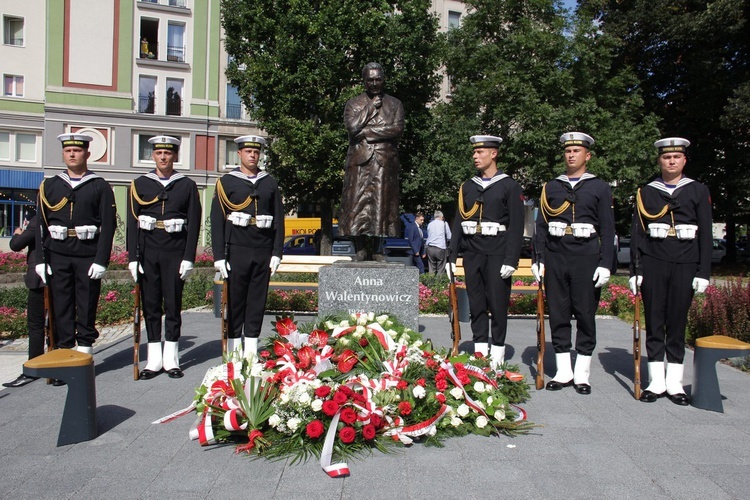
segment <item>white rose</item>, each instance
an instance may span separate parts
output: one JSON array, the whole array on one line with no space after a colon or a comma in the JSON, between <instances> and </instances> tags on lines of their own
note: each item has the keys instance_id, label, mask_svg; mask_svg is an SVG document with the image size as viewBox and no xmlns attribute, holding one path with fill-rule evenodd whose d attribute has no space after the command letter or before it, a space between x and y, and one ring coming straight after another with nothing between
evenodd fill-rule
<instances>
[{"instance_id":1,"label":"white rose","mask_svg":"<svg viewBox=\"0 0 750 500\"><path fill-rule=\"evenodd\" d=\"M288 403L290 399L288 394L285 392L283 392L280 396L280 398L279 398L282 403Z\"/></svg>"},{"instance_id":2,"label":"white rose","mask_svg":"<svg viewBox=\"0 0 750 500\"><path fill-rule=\"evenodd\" d=\"M287 427L292 431L296 431L299 426L301 422L301 420L295 417L291 418L287 421Z\"/></svg>"},{"instance_id":3,"label":"white rose","mask_svg":"<svg viewBox=\"0 0 750 500\"><path fill-rule=\"evenodd\" d=\"M271 427L277 427L281 421L281 419L277 414L273 414L269 419L268 422Z\"/></svg>"},{"instance_id":4,"label":"white rose","mask_svg":"<svg viewBox=\"0 0 750 500\"><path fill-rule=\"evenodd\" d=\"M367 317L364 315L360 315L357 319L357 325L366 325L367 323Z\"/></svg>"},{"instance_id":5,"label":"white rose","mask_svg":"<svg viewBox=\"0 0 750 500\"><path fill-rule=\"evenodd\" d=\"M342 320L339 324L340 327L346 327L350 326L348 321L346 320Z\"/></svg>"},{"instance_id":6,"label":"white rose","mask_svg":"<svg viewBox=\"0 0 750 500\"><path fill-rule=\"evenodd\" d=\"M388 319L388 315L381 315L374 319L381 325L384 324Z\"/></svg>"},{"instance_id":7,"label":"white rose","mask_svg":"<svg viewBox=\"0 0 750 500\"><path fill-rule=\"evenodd\" d=\"M348 338L344 337L339 340L339 343L343 346L347 346L350 344L350 340Z\"/></svg>"},{"instance_id":8,"label":"white rose","mask_svg":"<svg viewBox=\"0 0 750 500\"><path fill-rule=\"evenodd\" d=\"M470 408L466 404L462 404L457 408L457 412L460 417L466 417L470 412Z\"/></svg>"},{"instance_id":9,"label":"white rose","mask_svg":"<svg viewBox=\"0 0 750 500\"><path fill-rule=\"evenodd\" d=\"M494 400L493 396L489 396L487 399L487 404L490 405L491 405Z\"/></svg>"},{"instance_id":10,"label":"white rose","mask_svg":"<svg viewBox=\"0 0 750 500\"><path fill-rule=\"evenodd\" d=\"M297 401L302 405L304 406L308 406L311 402L311 398L309 394L306 392L302 392L304 393L300 394Z\"/></svg>"},{"instance_id":11,"label":"white rose","mask_svg":"<svg viewBox=\"0 0 750 500\"><path fill-rule=\"evenodd\" d=\"M463 393L462 389L458 387L453 387L449 392L452 397L456 399L462 399L463 397Z\"/></svg>"},{"instance_id":12,"label":"white rose","mask_svg":"<svg viewBox=\"0 0 750 500\"><path fill-rule=\"evenodd\" d=\"M330 321L326 321L325 324L326 329L331 330L336 326L333 322L329 320Z\"/></svg>"},{"instance_id":13,"label":"white rose","mask_svg":"<svg viewBox=\"0 0 750 500\"><path fill-rule=\"evenodd\" d=\"M312 401L310 406L313 411L318 412L322 410L323 402L323 401L319 399L316 399Z\"/></svg>"},{"instance_id":14,"label":"white rose","mask_svg":"<svg viewBox=\"0 0 750 500\"><path fill-rule=\"evenodd\" d=\"M354 338L359 338L366 333L366 329L364 326L358 325L353 333Z\"/></svg>"},{"instance_id":15,"label":"white rose","mask_svg":"<svg viewBox=\"0 0 750 500\"><path fill-rule=\"evenodd\" d=\"M450 421L450 422L453 427L457 427L461 425L463 422L460 418L456 417L452 417Z\"/></svg>"},{"instance_id":16,"label":"white rose","mask_svg":"<svg viewBox=\"0 0 750 500\"><path fill-rule=\"evenodd\" d=\"M479 428L483 428L488 424L488 420L485 416L481 415L479 416L478 416L475 422L476 426Z\"/></svg>"},{"instance_id":17,"label":"white rose","mask_svg":"<svg viewBox=\"0 0 750 500\"><path fill-rule=\"evenodd\" d=\"M502 421L505 419L506 415L504 410L502 409L497 409L494 414L494 418L498 421Z\"/></svg>"},{"instance_id":18,"label":"white rose","mask_svg":"<svg viewBox=\"0 0 750 500\"><path fill-rule=\"evenodd\" d=\"M485 392L485 386L483 382L479 381L476 381L473 386L474 390L478 393L482 393Z\"/></svg>"},{"instance_id":19,"label":"white rose","mask_svg":"<svg viewBox=\"0 0 750 500\"><path fill-rule=\"evenodd\" d=\"M424 398L426 395L426 391L424 387L418 385L414 387L412 391L415 398L420 399Z\"/></svg>"},{"instance_id":20,"label":"white rose","mask_svg":"<svg viewBox=\"0 0 750 500\"><path fill-rule=\"evenodd\" d=\"M367 318L369 322L371 322L373 321L375 316L374 313L375 312L370 312L367 314Z\"/></svg>"},{"instance_id":21,"label":"white rose","mask_svg":"<svg viewBox=\"0 0 750 500\"><path fill-rule=\"evenodd\" d=\"M393 325L393 321L389 320L387 320L385 326L390 327Z\"/></svg>"}]
</instances>

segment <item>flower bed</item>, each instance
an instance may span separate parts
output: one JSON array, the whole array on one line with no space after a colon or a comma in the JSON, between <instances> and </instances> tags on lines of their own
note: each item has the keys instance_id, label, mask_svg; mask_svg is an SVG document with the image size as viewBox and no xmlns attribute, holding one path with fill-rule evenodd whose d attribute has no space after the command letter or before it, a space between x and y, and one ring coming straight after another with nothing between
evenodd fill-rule
<instances>
[{"instance_id":1,"label":"flower bed","mask_svg":"<svg viewBox=\"0 0 750 500\"><path fill-rule=\"evenodd\" d=\"M346 462L332 463L333 459L344 460L353 455L374 449L386 451L392 446L408 445L417 440L436 445L444 438L472 433L487 436L503 434L513 435L527 432L533 425L525 420L525 412L516 405L528 398L528 385L515 366L503 366L495 372L486 358L464 355L448 359L446 349L433 349L419 334L398 324L386 315L376 316L370 313L346 317L326 318L315 324L297 325L289 317L277 318L274 336L260 349L258 357L249 363L234 352L224 364L208 370L191 407L182 413L195 409L200 418L189 434L202 445L230 442L237 443L236 451L271 459L291 458L293 463L313 457L319 458L324 471L332 478L349 474ZM169 421L174 415L161 420Z\"/></svg>"}]
</instances>

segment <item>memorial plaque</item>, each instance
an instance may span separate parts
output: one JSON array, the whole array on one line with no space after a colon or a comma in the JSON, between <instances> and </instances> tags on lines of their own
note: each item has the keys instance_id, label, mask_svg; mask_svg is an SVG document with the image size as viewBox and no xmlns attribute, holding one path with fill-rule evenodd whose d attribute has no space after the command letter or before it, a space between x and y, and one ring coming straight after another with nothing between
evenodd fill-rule
<instances>
[{"instance_id":1,"label":"memorial plaque","mask_svg":"<svg viewBox=\"0 0 750 500\"><path fill-rule=\"evenodd\" d=\"M363 312L386 313L396 318L404 325L418 332L419 294L419 273L416 267L405 267L403 263L366 262L340 262L321 269L319 273L319 315Z\"/></svg>"}]
</instances>

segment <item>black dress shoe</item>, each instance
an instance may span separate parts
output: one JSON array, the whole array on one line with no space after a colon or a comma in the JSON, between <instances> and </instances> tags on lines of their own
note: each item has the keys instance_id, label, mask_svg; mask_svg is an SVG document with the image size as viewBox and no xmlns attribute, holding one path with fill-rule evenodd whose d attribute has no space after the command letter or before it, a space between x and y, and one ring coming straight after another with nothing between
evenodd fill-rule
<instances>
[{"instance_id":1,"label":"black dress shoe","mask_svg":"<svg viewBox=\"0 0 750 500\"><path fill-rule=\"evenodd\" d=\"M677 393L679 394L669 395L668 393L667 397L674 403L681 406L685 406L689 405L690 401L689 397L686 394L682 393Z\"/></svg>"},{"instance_id":2,"label":"black dress shoe","mask_svg":"<svg viewBox=\"0 0 750 500\"><path fill-rule=\"evenodd\" d=\"M658 394L648 390L644 390L641 394L639 399L641 402L652 403L657 401L657 399L662 398L666 395L666 392L658 393Z\"/></svg>"},{"instance_id":3,"label":"black dress shoe","mask_svg":"<svg viewBox=\"0 0 750 500\"><path fill-rule=\"evenodd\" d=\"M184 374L180 368L175 368L168 370L168 372L167 373L169 377L174 379L179 378L183 378Z\"/></svg>"},{"instance_id":4,"label":"black dress shoe","mask_svg":"<svg viewBox=\"0 0 750 500\"><path fill-rule=\"evenodd\" d=\"M12 388L21 387L25 385L38 379L37 377L32 377L22 374L11 382L3 383L2 386Z\"/></svg>"},{"instance_id":5,"label":"black dress shoe","mask_svg":"<svg viewBox=\"0 0 750 500\"><path fill-rule=\"evenodd\" d=\"M150 370L148 369L143 369L139 374L139 380L149 380L155 377L161 373L161 370L157 371Z\"/></svg>"},{"instance_id":6,"label":"black dress shoe","mask_svg":"<svg viewBox=\"0 0 750 500\"><path fill-rule=\"evenodd\" d=\"M588 384L575 384L574 387L577 393L579 394L586 395L591 394L591 386Z\"/></svg>"},{"instance_id":7,"label":"black dress shoe","mask_svg":"<svg viewBox=\"0 0 750 500\"><path fill-rule=\"evenodd\" d=\"M565 387L573 386L573 379L566 382L560 382L552 380L546 384L546 390L553 391L558 391Z\"/></svg>"},{"instance_id":8,"label":"black dress shoe","mask_svg":"<svg viewBox=\"0 0 750 500\"><path fill-rule=\"evenodd\" d=\"M66 384L66 382L62 380L58 379L52 379L51 385L55 386L56 387L65 386Z\"/></svg>"}]
</instances>

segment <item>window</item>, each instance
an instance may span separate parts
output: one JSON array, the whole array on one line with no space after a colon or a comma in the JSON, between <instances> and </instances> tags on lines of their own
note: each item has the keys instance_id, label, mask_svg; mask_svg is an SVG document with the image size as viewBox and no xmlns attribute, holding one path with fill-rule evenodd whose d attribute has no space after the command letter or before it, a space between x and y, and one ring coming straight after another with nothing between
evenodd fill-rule
<instances>
[{"instance_id":1,"label":"window","mask_svg":"<svg viewBox=\"0 0 750 500\"><path fill-rule=\"evenodd\" d=\"M4 16L3 20L4 38L4 44L8 45L23 46L24 42L23 33L24 35L24 19L22 18L8 16Z\"/></svg>"},{"instance_id":2,"label":"window","mask_svg":"<svg viewBox=\"0 0 750 500\"><path fill-rule=\"evenodd\" d=\"M149 139L158 135L166 134L175 137L181 141L178 158L174 165L174 169L185 170L189 169L190 162L188 156L190 149L189 141L186 137L170 132L141 132L134 136L134 143L137 148L134 165L141 167L149 167L153 168L154 162L152 157L153 149L153 145L148 142Z\"/></svg>"},{"instance_id":3,"label":"window","mask_svg":"<svg viewBox=\"0 0 750 500\"><path fill-rule=\"evenodd\" d=\"M238 94L238 89L230 84L227 84L226 103L226 118L231 119L237 120L242 119L242 104L240 98Z\"/></svg>"},{"instance_id":4,"label":"window","mask_svg":"<svg viewBox=\"0 0 750 500\"><path fill-rule=\"evenodd\" d=\"M157 80L156 77L146 76L139 76L139 93L138 112L143 113L154 114L155 110L155 92Z\"/></svg>"},{"instance_id":5,"label":"window","mask_svg":"<svg viewBox=\"0 0 750 500\"><path fill-rule=\"evenodd\" d=\"M166 84L167 88L166 93L166 115L181 116L183 86L183 80L171 79L167 79Z\"/></svg>"},{"instance_id":6,"label":"window","mask_svg":"<svg viewBox=\"0 0 750 500\"><path fill-rule=\"evenodd\" d=\"M10 133L6 132L0 132L0 160L10 161Z\"/></svg>"},{"instance_id":7,"label":"window","mask_svg":"<svg viewBox=\"0 0 750 500\"><path fill-rule=\"evenodd\" d=\"M141 18L140 38L138 42L140 58L154 59L158 59L158 43L159 21L156 19Z\"/></svg>"},{"instance_id":8,"label":"window","mask_svg":"<svg viewBox=\"0 0 750 500\"><path fill-rule=\"evenodd\" d=\"M452 29L460 27L460 23L461 13L459 12L453 11L449 11L448 14L448 29Z\"/></svg>"},{"instance_id":9,"label":"window","mask_svg":"<svg viewBox=\"0 0 750 500\"><path fill-rule=\"evenodd\" d=\"M226 151L224 164L226 169L229 170L239 165L239 161L237 145L232 138L231 140L225 140L225 146Z\"/></svg>"},{"instance_id":10,"label":"window","mask_svg":"<svg viewBox=\"0 0 750 500\"><path fill-rule=\"evenodd\" d=\"M15 75L4 75L4 95L6 96L23 97L24 93L24 77Z\"/></svg>"},{"instance_id":11,"label":"window","mask_svg":"<svg viewBox=\"0 0 750 500\"><path fill-rule=\"evenodd\" d=\"M39 148L42 143L38 135L34 133L9 131L4 131L0 130L0 161L4 161L14 163L27 163L37 164L38 160L41 156Z\"/></svg>"},{"instance_id":12,"label":"window","mask_svg":"<svg viewBox=\"0 0 750 500\"><path fill-rule=\"evenodd\" d=\"M18 133L16 136L16 159L20 162L36 162L36 135Z\"/></svg>"},{"instance_id":13,"label":"window","mask_svg":"<svg viewBox=\"0 0 750 500\"><path fill-rule=\"evenodd\" d=\"M156 135L149 135L139 134L138 137L138 160L141 162L153 162L152 156L153 150L153 146L147 141Z\"/></svg>"},{"instance_id":14,"label":"window","mask_svg":"<svg viewBox=\"0 0 750 500\"><path fill-rule=\"evenodd\" d=\"M184 39L185 25L182 24L168 23L167 52L167 60L175 62L185 62L185 50Z\"/></svg>"}]
</instances>

